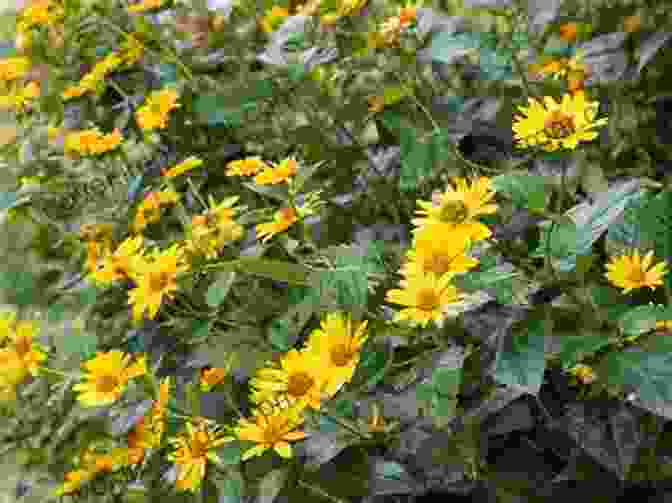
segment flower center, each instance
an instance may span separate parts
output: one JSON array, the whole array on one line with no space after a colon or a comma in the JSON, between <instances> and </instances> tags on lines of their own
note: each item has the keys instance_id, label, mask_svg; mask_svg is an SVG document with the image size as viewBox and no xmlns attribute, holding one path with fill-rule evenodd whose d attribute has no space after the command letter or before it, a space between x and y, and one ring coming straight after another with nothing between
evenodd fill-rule
<instances>
[{"instance_id":1,"label":"flower center","mask_svg":"<svg viewBox=\"0 0 672 503\"><path fill-rule=\"evenodd\" d=\"M644 283L646 278L643 270L636 268L632 269L627 276L627 278L630 282L638 284Z\"/></svg>"},{"instance_id":2,"label":"flower center","mask_svg":"<svg viewBox=\"0 0 672 503\"><path fill-rule=\"evenodd\" d=\"M452 261L450 257L444 254L433 254L429 257L426 257L423 264L423 267L426 272L433 272L440 275L450 271Z\"/></svg>"},{"instance_id":3,"label":"flower center","mask_svg":"<svg viewBox=\"0 0 672 503\"><path fill-rule=\"evenodd\" d=\"M166 272L160 272L158 273L150 273L150 289L155 292L164 290L168 285L170 281L170 273Z\"/></svg>"},{"instance_id":4,"label":"flower center","mask_svg":"<svg viewBox=\"0 0 672 503\"><path fill-rule=\"evenodd\" d=\"M96 380L96 387L98 391L103 393L110 392L114 391L119 384L119 380L117 376L109 375L105 375L103 376L99 376Z\"/></svg>"},{"instance_id":5,"label":"flower center","mask_svg":"<svg viewBox=\"0 0 672 503\"><path fill-rule=\"evenodd\" d=\"M440 208L440 212L439 217L441 221L448 223L454 223L456 224L464 222L468 216L468 212L466 207L461 201L449 201L443 203Z\"/></svg>"},{"instance_id":6,"label":"flower center","mask_svg":"<svg viewBox=\"0 0 672 503\"><path fill-rule=\"evenodd\" d=\"M552 138L564 138L570 136L576 129L573 116L556 110L550 113L549 117L545 121L544 127L548 135Z\"/></svg>"},{"instance_id":7,"label":"flower center","mask_svg":"<svg viewBox=\"0 0 672 503\"><path fill-rule=\"evenodd\" d=\"M288 394L289 394L295 397L300 397L306 394L307 391L312 387L314 383L314 379L310 375L305 372L294 372L289 376L287 388Z\"/></svg>"},{"instance_id":8,"label":"flower center","mask_svg":"<svg viewBox=\"0 0 672 503\"><path fill-rule=\"evenodd\" d=\"M191 451L193 458L201 458L205 456L207 451L208 443L208 437L207 433L200 431L202 432L196 432L191 441Z\"/></svg>"},{"instance_id":9,"label":"flower center","mask_svg":"<svg viewBox=\"0 0 672 503\"><path fill-rule=\"evenodd\" d=\"M15 340L14 347L16 352L19 356L23 358L27 354L29 353L31 346L31 339L27 337L19 337Z\"/></svg>"},{"instance_id":10,"label":"flower center","mask_svg":"<svg viewBox=\"0 0 672 503\"><path fill-rule=\"evenodd\" d=\"M331 361L337 366L341 367L345 366L349 363L352 358L352 353L345 344L338 344L333 347L330 352Z\"/></svg>"},{"instance_id":11,"label":"flower center","mask_svg":"<svg viewBox=\"0 0 672 503\"><path fill-rule=\"evenodd\" d=\"M416 305L418 309L425 311L431 311L435 309L439 304L439 298L437 294L434 289L426 288L418 290L416 297Z\"/></svg>"}]
</instances>

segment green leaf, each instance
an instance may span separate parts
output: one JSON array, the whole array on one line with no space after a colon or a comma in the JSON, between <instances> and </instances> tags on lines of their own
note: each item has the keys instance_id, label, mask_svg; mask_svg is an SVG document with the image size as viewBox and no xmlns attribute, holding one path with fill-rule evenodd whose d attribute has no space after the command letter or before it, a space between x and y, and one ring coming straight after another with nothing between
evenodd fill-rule
<instances>
[{"instance_id":1,"label":"green leaf","mask_svg":"<svg viewBox=\"0 0 672 503\"><path fill-rule=\"evenodd\" d=\"M590 291L590 293L595 303L605 315L611 319L617 319L623 314L631 308L625 301L626 300L620 292L614 288L609 286L593 286Z\"/></svg>"},{"instance_id":2,"label":"green leaf","mask_svg":"<svg viewBox=\"0 0 672 503\"><path fill-rule=\"evenodd\" d=\"M287 351L292 348L290 329L288 320L282 319L276 319L271 323L269 331L269 341L278 351Z\"/></svg>"},{"instance_id":3,"label":"green leaf","mask_svg":"<svg viewBox=\"0 0 672 503\"><path fill-rule=\"evenodd\" d=\"M432 385L435 391L440 395L448 397L455 397L458 393L462 378L462 368L453 369L442 367L435 369L432 375Z\"/></svg>"},{"instance_id":4,"label":"green leaf","mask_svg":"<svg viewBox=\"0 0 672 503\"><path fill-rule=\"evenodd\" d=\"M259 194L269 198L273 199L282 203L288 203L289 199L288 198L287 188L284 186L274 186L258 185L251 183L243 183L242 185L248 189Z\"/></svg>"},{"instance_id":5,"label":"green leaf","mask_svg":"<svg viewBox=\"0 0 672 503\"><path fill-rule=\"evenodd\" d=\"M220 306L227 296L236 279L236 271L224 271L218 273L214 282L209 287L206 294L206 301L209 306L214 308Z\"/></svg>"},{"instance_id":6,"label":"green leaf","mask_svg":"<svg viewBox=\"0 0 672 503\"><path fill-rule=\"evenodd\" d=\"M514 332L506 339L504 348L497 356L496 368L494 378L501 383L516 388L524 388L528 393L536 394L541 385L545 368L544 345L544 320L532 319L525 323L526 328L522 334Z\"/></svg>"},{"instance_id":7,"label":"green leaf","mask_svg":"<svg viewBox=\"0 0 672 503\"><path fill-rule=\"evenodd\" d=\"M442 427L449 423L450 420L455 417L457 405L457 398L449 397L438 394L433 394L431 402L431 409L432 415L436 420L437 426L441 428Z\"/></svg>"},{"instance_id":8,"label":"green leaf","mask_svg":"<svg viewBox=\"0 0 672 503\"><path fill-rule=\"evenodd\" d=\"M240 475L234 476L232 471L230 471L226 474L229 475L225 480L219 477L215 477L213 481L218 490L219 496L217 503L243 503L243 481Z\"/></svg>"},{"instance_id":9,"label":"green leaf","mask_svg":"<svg viewBox=\"0 0 672 503\"><path fill-rule=\"evenodd\" d=\"M173 64L163 63L158 65L158 69L160 82L162 87L177 82L177 67Z\"/></svg>"},{"instance_id":10,"label":"green leaf","mask_svg":"<svg viewBox=\"0 0 672 503\"><path fill-rule=\"evenodd\" d=\"M541 229L541 235L538 248L530 255L533 257L545 257L548 253L553 261L554 267L563 272L568 272L574 269L577 255L577 245L579 233L578 229L575 223L569 219L560 224L546 221Z\"/></svg>"},{"instance_id":11,"label":"green leaf","mask_svg":"<svg viewBox=\"0 0 672 503\"><path fill-rule=\"evenodd\" d=\"M236 270L245 273L265 277L274 280L302 286L307 285L308 276L310 271L303 266L279 260L274 260L251 257L241 257L234 262Z\"/></svg>"},{"instance_id":12,"label":"green leaf","mask_svg":"<svg viewBox=\"0 0 672 503\"><path fill-rule=\"evenodd\" d=\"M509 271L503 271L494 269L479 272L470 272L455 278L456 284L463 290L467 292L479 291L485 288L490 288L498 284L519 276L519 272Z\"/></svg>"},{"instance_id":13,"label":"green leaf","mask_svg":"<svg viewBox=\"0 0 672 503\"><path fill-rule=\"evenodd\" d=\"M428 51L432 59L447 64L451 64L461 57L473 51L478 49L481 44L477 33L461 33L457 34L446 31L442 31L432 38Z\"/></svg>"},{"instance_id":14,"label":"green leaf","mask_svg":"<svg viewBox=\"0 0 672 503\"><path fill-rule=\"evenodd\" d=\"M416 388L416 400L424 402L431 402L433 396L436 392L433 385L430 383L419 383Z\"/></svg>"},{"instance_id":15,"label":"green leaf","mask_svg":"<svg viewBox=\"0 0 672 503\"><path fill-rule=\"evenodd\" d=\"M4 293L12 303L20 306L34 304L38 294L36 290L35 278L29 271L13 271L4 271L0 272L0 289L4 290Z\"/></svg>"},{"instance_id":16,"label":"green leaf","mask_svg":"<svg viewBox=\"0 0 672 503\"><path fill-rule=\"evenodd\" d=\"M653 340L645 351L637 350L626 351L619 353L612 353L607 356L604 363L606 372L600 373L611 383L627 386L635 386L642 400L661 402L672 400L672 339L665 337L660 337Z\"/></svg>"},{"instance_id":17,"label":"green leaf","mask_svg":"<svg viewBox=\"0 0 672 503\"><path fill-rule=\"evenodd\" d=\"M224 466L232 466L237 465L241 462L242 455L245 449L242 443L235 439L234 441L228 442L215 450L216 456L218 460L218 463Z\"/></svg>"},{"instance_id":18,"label":"green leaf","mask_svg":"<svg viewBox=\"0 0 672 503\"><path fill-rule=\"evenodd\" d=\"M363 350L360 359L358 371L362 375L366 376L367 387L372 388L384 378L387 359L387 355L385 351L378 346L369 343Z\"/></svg>"},{"instance_id":19,"label":"green leaf","mask_svg":"<svg viewBox=\"0 0 672 503\"><path fill-rule=\"evenodd\" d=\"M547 193L546 188L547 182L544 177L539 175L519 174L507 174L500 175L492 179L493 187L498 194L502 194L510 198L514 204L521 208L526 208L532 211L542 210L546 207Z\"/></svg>"},{"instance_id":20,"label":"green leaf","mask_svg":"<svg viewBox=\"0 0 672 503\"><path fill-rule=\"evenodd\" d=\"M399 186L400 190L405 192L417 189L419 182L431 173L431 168L433 164L433 157L434 143L424 143L417 141L412 137L413 133L409 131L403 135L402 153Z\"/></svg>"},{"instance_id":21,"label":"green leaf","mask_svg":"<svg viewBox=\"0 0 672 503\"><path fill-rule=\"evenodd\" d=\"M286 484L290 473L288 465L283 467L273 470L266 474L259 483L258 490L259 495L255 503L273 503Z\"/></svg>"},{"instance_id":22,"label":"green leaf","mask_svg":"<svg viewBox=\"0 0 672 503\"><path fill-rule=\"evenodd\" d=\"M672 307L668 306L656 305L651 304L647 305L638 306L629 310L622 315L619 320L619 326L624 335L633 336L649 332L655 329L656 321L672 320Z\"/></svg>"},{"instance_id":23,"label":"green leaf","mask_svg":"<svg viewBox=\"0 0 672 503\"><path fill-rule=\"evenodd\" d=\"M584 356L597 351L609 345L610 339L608 335L580 335L569 337L560 337L561 349L559 355L564 370L571 368L581 360Z\"/></svg>"},{"instance_id":24,"label":"green leaf","mask_svg":"<svg viewBox=\"0 0 672 503\"><path fill-rule=\"evenodd\" d=\"M97 338L95 334L86 331L72 330L57 339L57 344L59 348L67 356L75 355L79 356L82 361L87 359L95 353L97 345Z\"/></svg>"}]
</instances>

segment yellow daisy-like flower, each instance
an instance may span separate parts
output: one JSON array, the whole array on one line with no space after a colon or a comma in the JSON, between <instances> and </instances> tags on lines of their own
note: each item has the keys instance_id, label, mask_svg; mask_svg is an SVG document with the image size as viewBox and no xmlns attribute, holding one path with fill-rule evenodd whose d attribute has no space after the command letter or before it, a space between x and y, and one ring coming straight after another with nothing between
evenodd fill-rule
<instances>
[{"instance_id":1,"label":"yellow daisy-like flower","mask_svg":"<svg viewBox=\"0 0 672 503\"><path fill-rule=\"evenodd\" d=\"M12 333L16 325L17 313L13 310L2 309L0 312L0 342L9 337L10 333Z\"/></svg>"},{"instance_id":2,"label":"yellow daisy-like flower","mask_svg":"<svg viewBox=\"0 0 672 503\"><path fill-rule=\"evenodd\" d=\"M92 480L96 474L94 470L78 469L65 473L65 480L62 485L56 488L55 495L60 497L67 494L71 494L79 490L85 484Z\"/></svg>"},{"instance_id":3,"label":"yellow daisy-like flower","mask_svg":"<svg viewBox=\"0 0 672 503\"><path fill-rule=\"evenodd\" d=\"M454 236L438 235L433 239L428 239L425 235L423 240L416 239L414 247L407 252L407 261L401 268L401 274L407 277L414 275L426 273L434 273L440 276L446 273L464 273L477 266L480 261L467 255L467 249L471 243L468 237L462 237L457 232Z\"/></svg>"},{"instance_id":4,"label":"yellow daisy-like flower","mask_svg":"<svg viewBox=\"0 0 672 503\"><path fill-rule=\"evenodd\" d=\"M319 359L314 354L293 349L286 353L280 361L279 368L273 367L260 369L250 383L255 389L252 395L252 400L258 404L277 398L285 400L300 407L310 407L319 411L327 377Z\"/></svg>"},{"instance_id":5,"label":"yellow daisy-like flower","mask_svg":"<svg viewBox=\"0 0 672 503\"><path fill-rule=\"evenodd\" d=\"M9 95L4 96L0 96L0 108L5 109L10 109L16 112L22 112L30 108L34 99L40 96L40 87L38 83L34 82L29 82L27 85Z\"/></svg>"},{"instance_id":6,"label":"yellow daisy-like flower","mask_svg":"<svg viewBox=\"0 0 672 503\"><path fill-rule=\"evenodd\" d=\"M38 373L39 366L47 357L44 348L33 340L36 332L39 328L37 323L33 321L24 321L17 322L14 329L9 335L10 346L16 353L26 372L35 375Z\"/></svg>"},{"instance_id":7,"label":"yellow daisy-like flower","mask_svg":"<svg viewBox=\"0 0 672 503\"><path fill-rule=\"evenodd\" d=\"M655 329L658 330L672 331L672 320L664 320L656 322Z\"/></svg>"},{"instance_id":8,"label":"yellow daisy-like flower","mask_svg":"<svg viewBox=\"0 0 672 503\"><path fill-rule=\"evenodd\" d=\"M584 91L579 91L573 94L564 94L561 103L557 103L553 98L548 96L544 97L545 105L529 97L529 107L517 107L525 116L516 116L512 127L514 132L518 148L524 148L537 146L548 152L552 152L563 148L574 150L580 141L591 141L597 137L598 133L592 130L607 123L607 118L594 120L600 103L587 101Z\"/></svg>"},{"instance_id":9,"label":"yellow daisy-like flower","mask_svg":"<svg viewBox=\"0 0 672 503\"><path fill-rule=\"evenodd\" d=\"M120 131L116 128L112 133L106 134L101 134L96 128L67 134L64 139L64 150L67 155L77 154L80 155L95 155L104 153L115 149L122 143L122 137Z\"/></svg>"},{"instance_id":10,"label":"yellow daisy-like flower","mask_svg":"<svg viewBox=\"0 0 672 503\"><path fill-rule=\"evenodd\" d=\"M185 242L187 252L196 255L203 255L209 259L216 258L227 244L241 239L244 233L243 227L232 219L239 208L233 207L239 196L228 198L216 205L214 198L209 194L209 209L203 214L192 217L190 232L190 238Z\"/></svg>"},{"instance_id":11,"label":"yellow daisy-like flower","mask_svg":"<svg viewBox=\"0 0 672 503\"><path fill-rule=\"evenodd\" d=\"M269 449L274 449L282 458L292 458L292 452L290 442L301 440L306 437L306 432L295 431L304 421L300 408L296 407L277 407L270 411L263 412L259 409L255 410L252 420L241 418L234 430L236 437L240 440L255 442L257 445L246 451L242 457L243 461L262 454Z\"/></svg>"},{"instance_id":12,"label":"yellow daisy-like flower","mask_svg":"<svg viewBox=\"0 0 672 503\"><path fill-rule=\"evenodd\" d=\"M119 280L123 280L131 277L134 265L137 261L142 249L144 237L141 235L134 237L128 237L113 253L108 255L103 259L101 267L94 271L91 275L92 279L100 284L107 285Z\"/></svg>"},{"instance_id":13,"label":"yellow daisy-like flower","mask_svg":"<svg viewBox=\"0 0 672 503\"><path fill-rule=\"evenodd\" d=\"M143 0L128 7L127 10L130 13L143 13L152 10L160 8L163 4L165 0Z\"/></svg>"},{"instance_id":14,"label":"yellow daisy-like flower","mask_svg":"<svg viewBox=\"0 0 672 503\"><path fill-rule=\"evenodd\" d=\"M22 31L28 30L34 26L47 25L53 24L61 19L65 14L62 6L58 3L51 0L34 0L31 4L23 9L20 13L18 23Z\"/></svg>"},{"instance_id":15,"label":"yellow daisy-like flower","mask_svg":"<svg viewBox=\"0 0 672 503\"><path fill-rule=\"evenodd\" d=\"M207 366L201 369L199 382L201 391L208 392L218 384L224 381L230 370L226 368Z\"/></svg>"},{"instance_id":16,"label":"yellow daisy-like flower","mask_svg":"<svg viewBox=\"0 0 672 503\"><path fill-rule=\"evenodd\" d=\"M158 221L162 215L160 211L162 207L174 204L179 200L179 195L175 192L171 190L163 190L165 191L151 192L146 195L142 202L138 207L136 211L133 226L133 231L140 234L148 224Z\"/></svg>"},{"instance_id":17,"label":"yellow daisy-like flower","mask_svg":"<svg viewBox=\"0 0 672 503\"><path fill-rule=\"evenodd\" d=\"M190 268L184 261L184 249L177 243L161 253L156 253L147 261L138 261L132 276L138 286L128 292L128 304L133 306L133 319L137 322L141 321L143 315L147 310L150 320L155 318L164 297L171 298L177 289L176 279L178 274L186 271Z\"/></svg>"},{"instance_id":18,"label":"yellow daisy-like flower","mask_svg":"<svg viewBox=\"0 0 672 503\"><path fill-rule=\"evenodd\" d=\"M417 227L413 232L417 240L429 240L436 239L436 236L462 236L473 241L478 241L486 239L491 236L491 231L483 224L476 219L479 215L492 214L497 211L497 205L490 202L495 196L490 179L485 177L481 177L470 182L462 178L454 178L455 188L449 186L443 194L435 196L434 201L425 201L419 200L418 205L423 209L416 211L420 218L413 219L412 223Z\"/></svg>"},{"instance_id":19,"label":"yellow daisy-like flower","mask_svg":"<svg viewBox=\"0 0 672 503\"><path fill-rule=\"evenodd\" d=\"M106 352L97 352L96 356L83 364L87 372L85 382L74 385L72 389L79 392L78 401L86 407L92 407L109 405L117 401L123 393L129 380L147 373L145 356L140 357L133 365L129 365L131 355L125 355L120 349Z\"/></svg>"},{"instance_id":20,"label":"yellow daisy-like flower","mask_svg":"<svg viewBox=\"0 0 672 503\"><path fill-rule=\"evenodd\" d=\"M175 486L178 490L195 492L200 486L205 477L208 458L216 455L210 451L227 441L229 437L220 437L209 429L206 422L199 418L186 423L186 431L179 436L168 441L174 446L175 451L168 455L168 459L172 460L176 466L177 474Z\"/></svg>"},{"instance_id":21,"label":"yellow daisy-like flower","mask_svg":"<svg viewBox=\"0 0 672 503\"><path fill-rule=\"evenodd\" d=\"M137 110L135 114L136 121L141 129L147 131L159 128L163 129L167 127L167 117L170 111L182 106L177 103L178 95L176 90L169 88L158 91L152 92L144 105Z\"/></svg>"},{"instance_id":22,"label":"yellow daisy-like flower","mask_svg":"<svg viewBox=\"0 0 672 503\"><path fill-rule=\"evenodd\" d=\"M577 381L583 384L589 384L593 382L597 379L597 376L591 367L587 365L583 364L574 365L569 371L569 374L575 377Z\"/></svg>"},{"instance_id":23,"label":"yellow daisy-like flower","mask_svg":"<svg viewBox=\"0 0 672 503\"><path fill-rule=\"evenodd\" d=\"M441 323L445 317L444 308L452 304L460 304L464 296L450 282L453 276L450 272L441 276L431 273L412 276L401 281L402 289L394 289L387 291L386 300L395 304L407 306L396 315L394 322L408 320L425 328L432 321Z\"/></svg>"},{"instance_id":24,"label":"yellow daisy-like flower","mask_svg":"<svg viewBox=\"0 0 672 503\"><path fill-rule=\"evenodd\" d=\"M162 175L169 178L173 178L192 170L193 169L202 165L203 164L202 160L192 156L186 159L168 170L162 170Z\"/></svg>"},{"instance_id":25,"label":"yellow daisy-like flower","mask_svg":"<svg viewBox=\"0 0 672 503\"><path fill-rule=\"evenodd\" d=\"M306 344L306 351L314 354L322 360L324 374L328 376L329 381L326 390L327 396L332 396L340 389L343 384L350 382L359 363L361 349L368 338L367 329L368 321L354 323L351 318L343 313L329 313L321 323L320 328L312 331Z\"/></svg>"},{"instance_id":26,"label":"yellow daisy-like flower","mask_svg":"<svg viewBox=\"0 0 672 503\"><path fill-rule=\"evenodd\" d=\"M652 290L663 284L662 278L668 271L666 262L662 261L652 267L653 261L653 251L650 251L645 257L640 257L638 249L631 255L623 255L616 257L612 257L606 267L608 271L605 275L613 285L623 289L623 293L626 294L633 290L644 287L648 287Z\"/></svg>"},{"instance_id":27,"label":"yellow daisy-like flower","mask_svg":"<svg viewBox=\"0 0 672 503\"><path fill-rule=\"evenodd\" d=\"M244 159L228 162L227 167L226 176L250 176L258 174L260 171L270 168L258 155L253 157L248 157Z\"/></svg>"},{"instance_id":28,"label":"yellow daisy-like flower","mask_svg":"<svg viewBox=\"0 0 672 503\"><path fill-rule=\"evenodd\" d=\"M272 32L280 26L283 22L290 14L288 10L282 7L276 5L271 8L261 20L259 24L264 32L268 34Z\"/></svg>"},{"instance_id":29,"label":"yellow daisy-like flower","mask_svg":"<svg viewBox=\"0 0 672 503\"><path fill-rule=\"evenodd\" d=\"M23 57L12 57L8 58L0 59L0 80L7 82L19 79L25 76L30 68L31 62L29 58Z\"/></svg>"},{"instance_id":30,"label":"yellow daisy-like flower","mask_svg":"<svg viewBox=\"0 0 672 503\"><path fill-rule=\"evenodd\" d=\"M283 232L297 222L299 218L296 210L290 207L279 209L274 215L274 219L272 222L256 225L256 231L257 239L262 239L263 244L270 239L276 234Z\"/></svg>"},{"instance_id":31,"label":"yellow daisy-like flower","mask_svg":"<svg viewBox=\"0 0 672 503\"><path fill-rule=\"evenodd\" d=\"M579 25L575 22L568 22L560 25L559 30L559 35L561 39L567 42L571 43L575 41L577 37Z\"/></svg>"},{"instance_id":32,"label":"yellow daisy-like flower","mask_svg":"<svg viewBox=\"0 0 672 503\"><path fill-rule=\"evenodd\" d=\"M292 176L296 175L297 171L298 165L295 159L288 158L282 161L273 168L269 167L265 169L259 174L254 177L254 182L259 185L273 185L289 181Z\"/></svg>"}]
</instances>

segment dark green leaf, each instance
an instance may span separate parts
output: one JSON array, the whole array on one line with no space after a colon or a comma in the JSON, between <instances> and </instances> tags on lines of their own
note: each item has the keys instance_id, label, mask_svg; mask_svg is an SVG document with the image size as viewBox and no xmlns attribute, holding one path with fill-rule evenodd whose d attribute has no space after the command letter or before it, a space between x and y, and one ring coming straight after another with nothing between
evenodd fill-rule
<instances>
[{"instance_id":1,"label":"dark green leaf","mask_svg":"<svg viewBox=\"0 0 672 503\"><path fill-rule=\"evenodd\" d=\"M215 281L210 286L206 294L206 301L209 306L214 308L220 306L227 296L236 279L236 271L224 271L217 274Z\"/></svg>"},{"instance_id":2,"label":"dark green leaf","mask_svg":"<svg viewBox=\"0 0 672 503\"><path fill-rule=\"evenodd\" d=\"M546 179L542 176L538 175L520 174L505 174L493 178L492 183L494 188L498 194L503 194L510 198L519 208L527 208L533 211L538 210L542 210L545 208L547 195L546 190Z\"/></svg>"},{"instance_id":3,"label":"dark green leaf","mask_svg":"<svg viewBox=\"0 0 672 503\"><path fill-rule=\"evenodd\" d=\"M525 323L525 329L523 333L513 333L508 336L505 342L504 349L498 355L494 377L498 382L514 387L525 389L528 393L537 394L542 382L545 367L544 320L532 319Z\"/></svg>"}]
</instances>

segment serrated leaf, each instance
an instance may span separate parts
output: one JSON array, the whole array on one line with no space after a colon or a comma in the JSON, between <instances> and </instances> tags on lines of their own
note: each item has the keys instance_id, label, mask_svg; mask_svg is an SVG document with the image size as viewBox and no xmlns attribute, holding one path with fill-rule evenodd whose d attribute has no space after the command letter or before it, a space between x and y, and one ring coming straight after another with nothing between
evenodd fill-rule
<instances>
[{"instance_id":1,"label":"serrated leaf","mask_svg":"<svg viewBox=\"0 0 672 503\"><path fill-rule=\"evenodd\" d=\"M225 271L218 273L217 278L209 287L206 294L206 302L209 306L214 308L220 306L227 296L236 279L236 271Z\"/></svg>"},{"instance_id":2,"label":"serrated leaf","mask_svg":"<svg viewBox=\"0 0 672 503\"><path fill-rule=\"evenodd\" d=\"M559 357L562 363L563 369L568 369L575 365L580 360L582 355L595 352L604 347L608 346L610 342L610 336L606 335L580 335L569 337L559 337L561 346Z\"/></svg>"},{"instance_id":3,"label":"serrated leaf","mask_svg":"<svg viewBox=\"0 0 672 503\"><path fill-rule=\"evenodd\" d=\"M520 333L509 334L502 350L497 356L494 378L499 382L515 388L524 389L527 393L536 394L540 389L545 368L545 329L543 320L533 319L525 322L525 329Z\"/></svg>"},{"instance_id":4,"label":"serrated leaf","mask_svg":"<svg viewBox=\"0 0 672 503\"><path fill-rule=\"evenodd\" d=\"M521 174L506 174L497 176L492 179L492 184L494 189L498 194L502 194L510 198L514 204L521 208L526 208L533 211L538 210L543 210L546 205L547 193L546 189L547 181L545 177L538 175Z\"/></svg>"},{"instance_id":5,"label":"serrated leaf","mask_svg":"<svg viewBox=\"0 0 672 503\"><path fill-rule=\"evenodd\" d=\"M251 257L241 257L234 262L236 269L241 272L264 277L277 281L285 282L294 285L304 286L308 284L308 278L310 271L306 268L300 265L278 260L274 260Z\"/></svg>"},{"instance_id":6,"label":"serrated leaf","mask_svg":"<svg viewBox=\"0 0 672 503\"><path fill-rule=\"evenodd\" d=\"M654 330L657 321L672 320L672 307L668 307L659 305L642 305L631 309L625 312L619 319L619 326L624 335L640 335Z\"/></svg>"}]
</instances>

